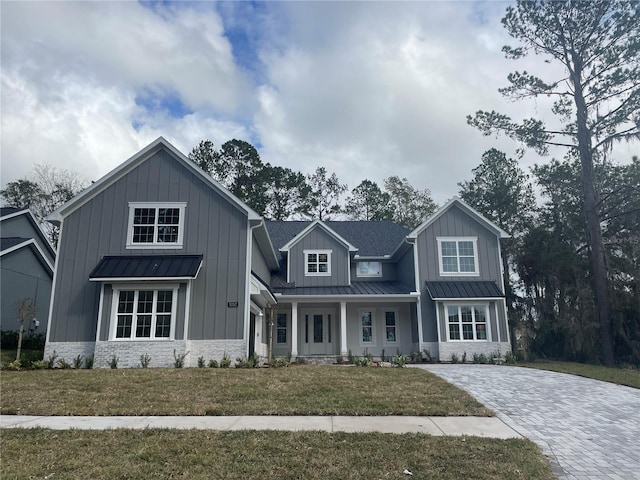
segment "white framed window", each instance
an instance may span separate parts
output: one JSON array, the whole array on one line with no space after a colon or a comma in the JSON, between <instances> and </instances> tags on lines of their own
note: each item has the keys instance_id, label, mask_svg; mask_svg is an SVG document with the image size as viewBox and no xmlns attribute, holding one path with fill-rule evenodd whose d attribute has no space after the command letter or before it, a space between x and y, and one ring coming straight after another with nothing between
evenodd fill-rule
<instances>
[{"instance_id":1,"label":"white framed window","mask_svg":"<svg viewBox=\"0 0 640 480\"><path fill-rule=\"evenodd\" d=\"M375 342L374 314L374 309L368 310L362 310L359 312L360 320L360 343L366 345L374 344Z\"/></svg>"},{"instance_id":2,"label":"white framed window","mask_svg":"<svg viewBox=\"0 0 640 480\"><path fill-rule=\"evenodd\" d=\"M124 286L114 289L113 294L111 334L110 339L115 340L170 340L174 338L178 289L176 285L162 287Z\"/></svg>"},{"instance_id":3,"label":"white framed window","mask_svg":"<svg viewBox=\"0 0 640 480\"><path fill-rule=\"evenodd\" d=\"M357 277L382 277L382 263L379 261L357 261Z\"/></svg>"},{"instance_id":4,"label":"white framed window","mask_svg":"<svg viewBox=\"0 0 640 480\"><path fill-rule=\"evenodd\" d=\"M287 344L287 313L278 313L276 321L276 343L281 344Z\"/></svg>"},{"instance_id":5,"label":"white framed window","mask_svg":"<svg viewBox=\"0 0 640 480\"><path fill-rule=\"evenodd\" d=\"M440 274L442 276L479 276L477 252L477 237L441 237L437 239Z\"/></svg>"},{"instance_id":6,"label":"white framed window","mask_svg":"<svg viewBox=\"0 0 640 480\"><path fill-rule=\"evenodd\" d=\"M182 248L184 231L184 222L186 203L146 203L130 202L127 238L126 248Z\"/></svg>"},{"instance_id":7,"label":"white framed window","mask_svg":"<svg viewBox=\"0 0 640 480\"><path fill-rule=\"evenodd\" d=\"M305 266L305 276L331 276L331 258L332 250L304 250Z\"/></svg>"},{"instance_id":8,"label":"white framed window","mask_svg":"<svg viewBox=\"0 0 640 480\"><path fill-rule=\"evenodd\" d=\"M384 343L387 344L394 344L398 343L398 314L396 310L388 309L384 309L385 332Z\"/></svg>"},{"instance_id":9,"label":"white framed window","mask_svg":"<svg viewBox=\"0 0 640 480\"><path fill-rule=\"evenodd\" d=\"M449 341L489 341L488 320L488 310L487 305L446 305L448 336Z\"/></svg>"}]
</instances>

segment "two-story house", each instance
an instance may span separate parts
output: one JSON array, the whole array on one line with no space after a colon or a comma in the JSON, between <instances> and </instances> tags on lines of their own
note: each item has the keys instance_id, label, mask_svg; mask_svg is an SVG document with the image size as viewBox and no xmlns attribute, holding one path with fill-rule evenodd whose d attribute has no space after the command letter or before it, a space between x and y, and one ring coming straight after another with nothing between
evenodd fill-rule
<instances>
[{"instance_id":1,"label":"two-story house","mask_svg":"<svg viewBox=\"0 0 640 480\"><path fill-rule=\"evenodd\" d=\"M46 349L66 358L94 354L96 367L105 367L111 358L118 357L120 366L137 366L141 355L150 355L152 366L171 366L176 355L186 354L186 365L196 365L198 357L213 359L268 355L270 346L275 356L335 358L349 354L391 355L429 349L433 357L449 361L452 353L505 352L510 349L500 262L500 239L507 234L457 199L450 201L414 232L389 222L270 222L264 220L195 165L161 137L56 211L49 220L62 225Z\"/></svg>"}]
</instances>

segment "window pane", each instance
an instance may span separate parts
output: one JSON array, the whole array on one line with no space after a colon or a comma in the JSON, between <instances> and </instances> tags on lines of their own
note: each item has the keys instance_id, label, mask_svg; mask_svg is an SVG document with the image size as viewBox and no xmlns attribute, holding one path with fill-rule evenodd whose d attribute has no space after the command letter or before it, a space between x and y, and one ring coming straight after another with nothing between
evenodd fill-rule
<instances>
[{"instance_id":1,"label":"window pane","mask_svg":"<svg viewBox=\"0 0 640 480\"><path fill-rule=\"evenodd\" d=\"M328 265L326 264L321 264L323 263L319 264L319 272L328 272Z\"/></svg>"},{"instance_id":2,"label":"window pane","mask_svg":"<svg viewBox=\"0 0 640 480\"><path fill-rule=\"evenodd\" d=\"M134 301L134 291L120 291L119 296L118 313L133 313Z\"/></svg>"},{"instance_id":3,"label":"window pane","mask_svg":"<svg viewBox=\"0 0 640 480\"><path fill-rule=\"evenodd\" d=\"M280 328L286 328L287 324L287 318L286 314L278 314L277 317L277 327Z\"/></svg>"},{"instance_id":4,"label":"window pane","mask_svg":"<svg viewBox=\"0 0 640 480\"><path fill-rule=\"evenodd\" d=\"M443 241L442 243L441 241L442 256L457 256L456 242L454 241Z\"/></svg>"},{"instance_id":5,"label":"window pane","mask_svg":"<svg viewBox=\"0 0 640 480\"><path fill-rule=\"evenodd\" d=\"M461 241L459 242L458 243L458 251L460 256L469 256L473 257L474 255L473 242L471 241Z\"/></svg>"},{"instance_id":6,"label":"window pane","mask_svg":"<svg viewBox=\"0 0 640 480\"><path fill-rule=\"evenodd\" d=\"M396 331L395 327L386 327L386 338L388 342L395 342L396 340Z\"/></svg>"},{"instance_id":7,"label":"window pane","mask_svg":"<svg viewBox=\"0 0 640 480\"><path fill-rule=\"evenodd\" d=\"M311 262L316 263L317 261L317 254L308 254L308 262L311 263Z\"/></svg>"},{"instance_id":8,"label":"window pane","mask_svg":"<svg viewBox=\"0 0 640 480\"><path fill-rule=\"evenodd\" d=\"M155 338L168 338L170 335L171 315L158 315L156 323L156 327Z\"/></svg>"},{"instance_id":9,"label":"window pane","mask_svg":"<svg viewBox=\"0 0 640 480\"><path fill-rule=\"evenodd\" d=\"M483 323L486 321L485 312L485 308L475 307L474 306L475 318L476 323Z\"/></svg>"},{"instance_id":10,"label":"window pane","mask_svg":"<svg viewBox=\"0 0 640 480\"><path fill-rule=\"evenodd\" d=\"M449 324L450 339L455 340L459 340L460 338L459 324Z\"/></svg>"},{"instance_id":11,"label":"window pane","mask_svg":"<svg viewBox=\"0 0 640 480\"><path fill-rule=\"evenodd\" d=\"M136 333L136 337L147 338L151 336L151 329L152 315L138 315L137 320Z\"/></svg>"},{"instance_id":12,"label":"window pane","mask_svg":"<svg viewBox=\"0 0 640 480\"><path fill-rule=\"evenodd\" d=\"M308 336L309 330L309 316L307 315L305 315L305 343L307 343L310 341L308 340L309 334Z\"/></svg>"},{"instance_id":13,"label":"window pane","mask_svg":"<svg viewBox=\"0 0 640 480\"><path fill-rule=\"evenodd\" d=\"M446 257L442 259L443 267L443 272L458 272L457 258Z\"/></svg>"},{"instance_id":14,"label":"window pane","mask_svg":"<svg viewBox=\"0 0 640 480\"><path fill-rule=\"evenodd\" d=\"M370 327L364 327L363 330L363 334L362 341L366 343L371 343L372 341L372 328Z\"/></svg>"},{"instance_id":15,"label":"window pane","mask_svg":"<svg viewBox=\"0 0 640 480\"><path fill-rule=\"evenodd\" d=\"M139 291L137 311L138 314L147 313L151 313L153 308L153 291Z\"/></svg>"},{"instance_id":16,"label":"window pane","mask_svg":"<svg viewBox=\"0 0 640 480\"><path fill-rule=\"evenodd\" d=\"M134 226L133 233L133 243L154 243L154 226L145 227L147 226Z\"/></svg>"},{"instance_id":17,"label":"window pane","mask_svg":"<svg viewBox=\"0 0 640 480\"><path fill-rule=\"evenodd\" d=\"M461 318L462 322L472 322L473 318L472 317L472 312L471 307L464 306L460 308L461 314Z\"/></svg>"},{"instance_id":18,"label":"window pane","mask_svg":"<svg viewBox=\"0 0 640 480\"><path fill-rule=\"evenodd\" d=\"M308 263L308 273L317 273L317 264Z\"/></svg>"},{"instance_id":19,"label":"window pane","mask_svg":"<svg viewBox=\"0 0 640 480\"><path fill-rule=\"evenodd\" d=\"M458 307L454 307L450 306L448 308L448 318L449 322L458 322Z\"/></svg>"},{"instance_id":20,"label":"window pane","mask_svg":"<svg viewBox=\"0 0 640 480\"><path fill-rule=\"evenodd\" d=\"M287 318L286 314L277 314L276 328L277 332L276 336L277 338L277 343L287 343L287 329L286 331L287 323Z\"/></svg>"},{"instance_id":21,"label":"window pane","mask_svg":"<svg viewBox=\"0 0 640 480\"><path fill-rule=\"evenodd\" d=\"M178 226L159 226L158 229L158 240L157 238L158 243L178 243Z\"/></svg>"},{"instance_id":22,"label":"window pane","mask_svg":"<svg viewBox=\"0 0 640 480\"><path fill-rule=\"evenodd\" d=\"M487 340L486 324L478 324L476 325L476 329L477 339L480 340Z\"/></svg>"},{"instance_id":23,"label":"window pane","mask_svg":"<svg viewBox=\"0 0 640 480\"><path fill-rule=\"evenodd\" d=\"M314 315L313 317L314 327L313 325L314 331L314 343L323 343L323 315Z\"/></svg>"},{"instance_id":24,"label":"window pane","mask_svg":"<svg viewBox=\"0 0 640 480\"><path fill-rule=\"evenodd\" d=\"M387 326L394 326L396 325L395 312L391 311L387 312L385 312L385 322Z\"/></svg>"},{"instance_id":25,"label":"window pane","mask_svg":"<svg viewBox=\"0 0 640 480\"><path fill-rule=\"evenodd\" d=\"M332 338L331 323L331 315L327 315L327 342L330 343L332 342Z\"/></svg>"},{"instance_id":26,"label":"window pane","mask_svg":"<svg viewBox=\"0 0 640 480\"><path fill-rule=\"evenodd\" d=\"M171 313L172 309L172 302L173 292L170 290L166 291L158 291L156 309L157 313Z\"/></svg>"},{"instance_id":27,"label":"window pane","mask_svg":"<svg viewBox=\"0 0 640 480\"><path fill-rule=\"evenodd\" d=\"M319 262L323 262L324 263L328 262L328 255L326 254L322 254L322 253L318 255L319 259Z\"/></svg>"},{"instance_id":28,"label":"window pane","mask_svg":"<svg viewBox=\"0 0 640 480\"><path fill-rule=\"evenodd\" d=\"M117 320L116 334L116 338L131 338L132 316L130 315L118 315Z\"/></svg>"},{"instance_id":29,"label":"window pane","mask_svg":"<svg viewBox=\"0 0 640 480\"><path fill-rule=\"evenodd\" d=\"M371 326L372 324L372 316L371 312L363 312L362 315L362 326Z\"/></svg>"},{"instance_id":30,"label":"window pane","mask_svg":"<svg viewBox=\"0 0 640 480\"><path fill-rule=\"evenodd\" d=\"M362 334L362 341L365 343L370 343L373 341L372 312L363 312L361 316Z\"/></svg>"},{"instance_id":31,"label":"window pane","mask_svg":"<svg viewBox=\"0 0 640 480\"><path fill-rule=\"evenodd\" d=\"M462 325L463 329L463 338L466 340L473 340L473 326L474 325L465 323Z\"/></svg>"},{"instance_id":32,"label":"window pane","mask_svg":"<svg viewBox=\"0 0 640 480\"><path fill-rule=\"evenodd\" d=\"M160 208L158 211L158 225L179 225L179 209L175 208L165 208L167 209Z\"/></svg>"},{"instance_id":33,"label":"window pane","mask_svg":"<svg viewBox=\"0 0 640 480\"><path fill-rule=\"evenodd\" d=\"M460 272L475 272L475 261L473 257L461 257L460 260Z\"/></svg>"},{"instance_id":34,"label":"window pane","mask_svg":"<svg viewBox=\"0 0 640 480\"><path fill-rule=\"evenodd\" d=\"M155 224L155 208L134 208L134 225L151 225Z\"/></svg>"}]
</instances>

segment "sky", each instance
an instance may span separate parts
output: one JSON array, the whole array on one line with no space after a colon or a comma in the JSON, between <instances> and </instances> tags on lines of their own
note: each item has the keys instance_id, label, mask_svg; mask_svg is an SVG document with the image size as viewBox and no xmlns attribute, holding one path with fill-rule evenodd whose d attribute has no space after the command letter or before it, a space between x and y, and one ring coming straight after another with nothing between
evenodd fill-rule
<instances>
[{"instance_id":1,"label":"sky","mask_svg":"<svg viewBox=\"0 0 640 480\"><path fill-rule=\"evenodd\" d=\"M0 185L30 176L35 164L48 164L77 173L88 182L98 179L161 135L185 154L206 138L218 147L236 137L257 147L263 161L309 174L321 165L353 189L365 178L381 184L390 175L406 177L415 188L429 189L438 205L458 193L458 182L470 179L484 152L493 146L514 157L518 145L506 138L485 137L466 123L466 116L480 109L501 111L518 119L546 114L547 101L510 103L497 92L514 69L540 72L540 59L506 60L501 46L514 43L499 23L509 3L497 1L349 2L52 2L1 2L0 7L1 34L0 113ZM523 169L548 160L529 152L521 161ZM631 146L621 146L619 162L631 157ZM553 78L555 65L543 67Z\"/></svg>"}]
</instances>

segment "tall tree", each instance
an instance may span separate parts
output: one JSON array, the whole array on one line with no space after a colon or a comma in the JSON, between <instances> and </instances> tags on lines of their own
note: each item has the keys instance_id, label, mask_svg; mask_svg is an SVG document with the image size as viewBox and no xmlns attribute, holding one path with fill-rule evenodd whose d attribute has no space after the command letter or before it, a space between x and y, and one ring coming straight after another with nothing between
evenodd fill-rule
<instances>
[{"instance_id":1,"label":"tall tree","mask_svg":"<svg viewBox=\"0 0 640 480\"><path fill-rule=\"evenodd\" d=\"M505 153L495 149L490 149L482 155L482 161L480 165L472 170L474 176L472 180L459 183L461 197L464 201L511 235L510 239L503 239L501 252L505 287L506 299L509 306L510 324L512 329L517 328L517 298L512 287L511 273L513 262L513 257L524 234L530 227L534 214L535 206L535 197L527 176L520 168L516 160L507 157ZM514 331L510 337L515 341Z\"/></svg>"},{"instance_id":2,"label":"tall tree","mask_svg":"<svg viewBox=\"0 0 640 480\"><path fill-rule=\"evenodd\" d=\"M506 115L495 112L479 111L467 121L488 135L497 132L502 132L543 154L548 153L549 146L564 146L580 158L581 194L591 257L593 285L595 290L600 328L603 361L608 365L614 365L614 353L608 273L598 208L599 198L594 179L594 163L616 140L632 140L640 137L640 3L626 0L594 0L587 2L572 0L518 0L515 6L508 7L502 22L510 35L522 44L517 47L504 46L503 51L509 59L519 59L531 53L539 55L542 61L563 67L563 74L547 81L536 75L517 71L509 75L509 86L500 90L503 95L516 100L541 96L552 96L556 99L551 110L565 126L561 128L548 128L542 120L533 118L517 123Z\"/></svg>"},{"instance_id":3,"label":"tall tree","mask_svg":"<svg viewBox=\"0 0 640 480\"><path fill-rule=\"evenodd\" d=\"M340 213L342 210L340 198L347 190L347 185L340 183L335 172L328 176L326 168L322 167L318 167L313 174L307 175L307 181L310 188L310 193L302 209L308 212L311 217L322 221L331 220L333 215Z\"/></svg>"},{"instance_id":4,"label":"tall tree","mask_svg":"<svg viewBox=\"0 0 640 480\"><path fill-rule=\"evenodd\" d=\"M432 198L428 189L420 190L413 187L405 177L401 179L396 176L392 176L384 180L384 190L389 196L389 201L390 219L399 224L412 229L418 226L432 214L436 210L436 205Z\"/></svg>"},{"instance_id":5,"label":"tall tree","mask_svg":"<svg viewBox=\"0 0 640 480\"><path fill-rule=\"evenodd\" d=\"M357 187L352 190L352 195L347 199L344 211L351 219L356 220L377 221L389 218L390 214L388 206L389 202L389 194L381 190L379 186L375 182L365 179Z\"/></svg>"},{"instance_id":6,"label":"tall tree","mask_svg":"<svg viewBox=\"0 0 640 480\"><path fill-rule=\"evenodd\" d=\"M287 220L297 213L304 215L310 213L304 211L305 205L310 192L310 188L306 182L305 176L288 168L266 164L263 173L262 177L266 183L266 192L267 202L265 212L265 216L270 219L277 220Z\"/></svg>"},{"instance_id":7,"label":"tall tree","mask_svg":"<svg viewBox=\"0 0 640 480\"><path fill-rule=\"evenodd\" d=\"M219 158L219 154L213 142L209 140L202 140L198 145L192 149L188 156L195 163L208 174L213 176L214 172L214 168Z\"/></svg>"}]
</instances>

